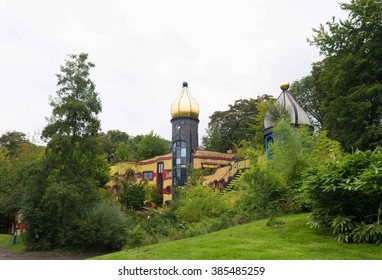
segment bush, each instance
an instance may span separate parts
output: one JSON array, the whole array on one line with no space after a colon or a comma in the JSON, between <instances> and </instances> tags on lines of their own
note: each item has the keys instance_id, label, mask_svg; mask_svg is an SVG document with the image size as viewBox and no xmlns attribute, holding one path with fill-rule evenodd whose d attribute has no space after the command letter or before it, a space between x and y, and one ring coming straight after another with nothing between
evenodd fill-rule
<instances>
[{"instance_id":1,"label":"bush","mask_svg":"<svg viewBox=\"0 0 382 280\"><path fill-rule=\"evenodd\" d=\"M127 233L127 244L129 248L137 247L138 246L142 243L143 237L143 233L142 229L140 225L136 225L132 230L128 230Z\"/></svg>"},{"instance_id":2,"label":"bush","mask_svg":"<svg viewBox=\"0 0 382 280\"><path fill-rule=\"evenodd\" d=\"M259 160L253 163L250 170L243 174L239 184L243 192L241 200L239 202L244 212L254 213L259 217L263 217L275 215L291 211L293 208L291 204L292 200L291 192L288 188L284 179L280 174L273 169L267 167L267 162L261 162L261 157Z\"/></svg>"},{"instance_id":3,"label":"bush","mask_svg":"<svg viewBox=\"0 0 382 280\"><path fill-rule=\"evenodd\" d=\"M175 210L175 215L178 222L186 224L199 222L205 218L211 218L220 216L222 213L229 212L233 210L233 203L229 201L227 196L222 196L222 194L214 189L198 185L181 191L177 202L177 206Z\"/></svg>"},{"instance_id":4,"label":"bush","mask_svg":"<svg viewBox=\"0 0 382 280\"><path fill-rule=\"evenodd\" d=\"M274 170L283 177L289 187L294 188L300 186L306 169L312 165L313 161L314 137L306 127L296 128L290 125L290 121L284 120L280 120L274 127L273 132L276 138L275 143L271 146L270 150L272 154L269 159L269 168Z\"/></svg>"},{"instance_id":5,"label":"bush","mask_svg":"<svg viewBox=\"0 0 382 280\"><path fill-rule=\"evenodd\" d=\"M119 250L125 245L126 239L126 217L120 208L107 201L102 201L94 206L90 211L84 214L83 218L76 223L77 227L72 231L72 235L68 239L72 241L71 246L88 250L100 250L104 251Z\"/></svg>"},{"instance_id":6,"label":"bush","mask_svg":"<svg viewBox=\"0 0 382 280\"><path fill-rule=\"evenodd\" d=\"M313 201L313 212L310 218L310 225L317 228L322 227L331 228L338 241L351 242L361 242L382 243L382 226L380 222L382 199L382 149L376 149L375 151L357 152L342 157L341 161L337 161L327 165L327 168L323 169L312 175L307 183L308 188Z\"/></svg>"},{"instance_id":7,"label":"bush","mask_svg":"<svg viewBox=\"0 0 382 280\"><path fill-rule=\"evenodd\" d=\"M122 205L123 205L129 210L140 210L144 205L145 197L146 199L148 185L146 181L144 181L140 183L134 183L127 181L129 180L125 180L123 181L122 182L122 190L118 195L120 201Z\"/></svg>"}]
</instances>

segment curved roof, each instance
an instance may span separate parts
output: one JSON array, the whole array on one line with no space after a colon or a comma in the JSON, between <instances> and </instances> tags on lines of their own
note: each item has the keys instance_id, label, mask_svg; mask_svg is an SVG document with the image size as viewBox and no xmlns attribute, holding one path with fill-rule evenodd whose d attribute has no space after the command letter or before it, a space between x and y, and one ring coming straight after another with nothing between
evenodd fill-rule
<instances>
[{"instance_id":1,"label":"curved roof","mask_svg":"<svg viewBox=\"0 0 382 280\"><path fill-rule=\"evenodd\" d=\"M279 96L276 100L276 103L281 104L284 108L287 113L290 117L292 125L307 125L311 126L311 122L308 115L288 92L289 84L286 88L285 84L282 84L281 87L283 90ZM274 126L274 121L270 113L271 112L267 112L264 118L263 123L263 127L264 131Z\"/></svg>"},{"instance_id":2,"label":"curved roof","mask_svg":"<svg viewBox=\"0 0 382 280\"><path fill-rule=\"evenodd\" d=\"M180 96L177 98L175 100L172 104L171 109L171 114L172 118L183 117L189 117L198 119L199 115L199 106L195 99L190 95L188 88L188 83L184 82Z\"/></svg>"}]
</instances>

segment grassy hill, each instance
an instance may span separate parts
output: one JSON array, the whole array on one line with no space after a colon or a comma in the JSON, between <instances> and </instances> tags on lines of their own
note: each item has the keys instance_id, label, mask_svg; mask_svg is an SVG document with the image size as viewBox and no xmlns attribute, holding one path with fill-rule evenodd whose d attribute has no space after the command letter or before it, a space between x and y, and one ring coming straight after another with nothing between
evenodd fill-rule
<instances>
[{"instance_id":1,"label":"grassy hill","mask_svg":"<svg viewBox=\"0 0 382 280\"><path fill-rule=\"evenodd\" d=\"M325 260L360 259L370 260L375 259L382 260L382 246L366 244L349 244L337 242L331 234L319 232L306 226L307 214L283 216L277 220L285 222L281 225L267 226L267 220L262 220L234 227L205 235L126 250L96 257L93 259L112 260L149 260L153 259L162 260L168 259L173 260L245 260L257 259L266 260Z\"/></svg>"}]
</instances>

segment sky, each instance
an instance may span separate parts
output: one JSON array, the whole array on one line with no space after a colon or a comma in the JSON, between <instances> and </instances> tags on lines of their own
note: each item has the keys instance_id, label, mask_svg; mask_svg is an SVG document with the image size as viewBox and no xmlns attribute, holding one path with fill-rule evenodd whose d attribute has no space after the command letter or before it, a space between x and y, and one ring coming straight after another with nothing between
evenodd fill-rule
<instances>
[{"instance_id":1,"label":"sky","mask_svg":"<svg viewBox=\"0 0 382 280\"><path fill-rule=\"evenodd\" d=\"M314 35L312 29L328 22L334 15L336 19L348 17L336 0L187 0L67 0L63 1L41 0L0 0L0 135L10 131L20 131L36 141L53 109L49 104L49 97L56 95L58 73L70 54L88 53L88 60L96 65L90 74L102 103L102 112L99 116L103 132L118 129L133 136L153 131L165 139L171 140L170 106L180 93L183 81L188 81L190 93L199 104L200 110L199 137L204 135L211 115L216 111L228 110L228 105L239 99L255 98L263 93L277 97L281 91L279 86L282 81L292 82L310 74L312 63L321 60L318 49L306 41Z\"/></svg>"}]
</instances>

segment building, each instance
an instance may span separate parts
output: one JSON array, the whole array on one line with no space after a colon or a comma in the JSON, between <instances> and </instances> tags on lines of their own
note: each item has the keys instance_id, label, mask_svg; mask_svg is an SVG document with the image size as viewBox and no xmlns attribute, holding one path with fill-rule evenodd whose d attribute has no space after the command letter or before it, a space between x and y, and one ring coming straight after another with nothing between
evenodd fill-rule
<instances>
[{"instance_id":1,"label":"building","mask_svg":"<svg viewBox=\"0 0 382 280\"><path fill-rule=\"evenodd\" d=\"M279 86L282 91L275 103L279 105L285 114L286 113L289 117L291 122L290 124L295 127L306 126L313 132L313 127L311 123L310 119L308 115L294 99L290 94L288 90L290 86L288 82L284 82ZM265 141L266 156L269 157L270 153L270 143L275 141L275 137L273 133L273 128L276 121L277 121L268 110L263 120L263 134Z\"/></svg>"},{"instance_id":2,"label":"building","mask_svg":"<svg viewBox=\"0 0 382 280\"><path fill-rule=\"evenodd\" d=\"M120 162L111 167L111 174L113 178L109 183L110 188L118 189L118 178L134 178L138 180L147 180L151 186L155 187L163 194L163 205L167 204L172 201L174 188L187 186L190 166L196 169L209 169L210 175L204 177L204 185L213 187L223 191L230 191L234 186L234 184L244 170L249 167L249 162L245 160L239 161L235 161L235 155L230 151L223 153L201 150L198 149L198 140L199 106L196 101L190 94L187 82L184 82L181 90L181 94L175 99L171 106L172 142L171 141L172 152L168 154L137 162Z\"/></svg>"}]
</instances>

